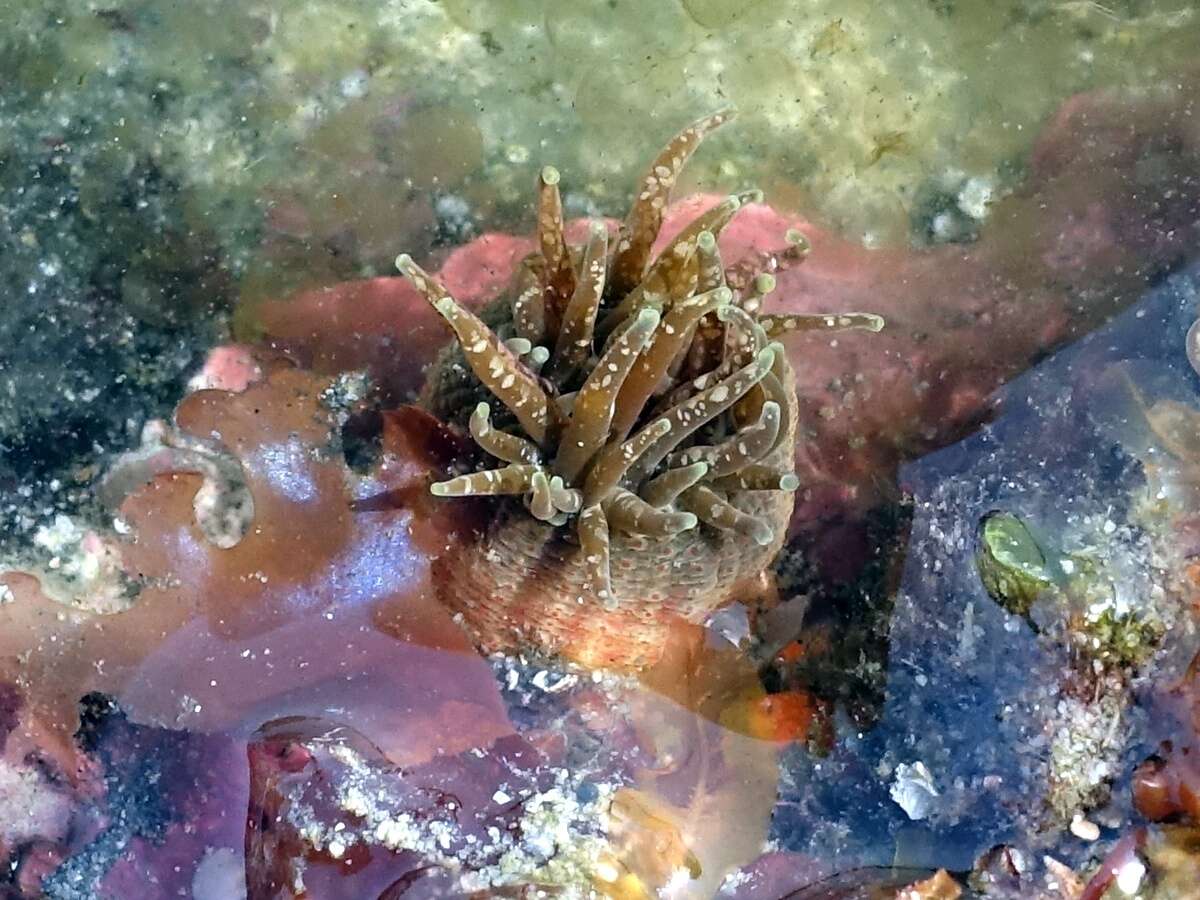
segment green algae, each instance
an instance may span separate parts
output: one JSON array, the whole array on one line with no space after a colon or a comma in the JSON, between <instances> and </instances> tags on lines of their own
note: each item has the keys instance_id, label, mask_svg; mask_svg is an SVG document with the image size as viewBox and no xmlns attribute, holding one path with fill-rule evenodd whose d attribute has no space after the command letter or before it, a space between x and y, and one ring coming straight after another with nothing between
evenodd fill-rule
<instances>
[{"instance_id":1,"label":"green algae","mask_svg":"<svg viewBox=\"0 0 1200 900\"><path fill-rule=\"evenodd\" d=\"M180 182L211 188L192 201L217 221L266 191L314 195L338 179L311 158L356 160L368 146L379 167L363 173L373 190L429 190L434 163L441 165L438 189L461 193L486 211L515 214L536 165L554 158L583 190L574 203L613 211L626 205L627 175L674 122L731 103L743 110L738 138L723 137L698 161L693 182L721 190L738 181L791 182L813 213L868 241L907 241L925 184L946 182L947 172L1010 187L1008 161L1027 152L1039 125L1070 93L1098 86L1147 82L1186 63L1200 29L1194 9L1182 0L1145 0L1116 7L1046 0L871 3L817 2L801 10L777 0L737 4L700 0L659 3L431 0L177 4L141 0L103 7L35 2L1 14L16 80L34 90L64 92L121 74L127 91L151 90L158 82L195 102L189 115L125 119L134 144L156 141ZM396 146L390 154L372 145L390 135ZM382 261L370 252L359 263L369 269Z\"/></svg>"},{"instance_id":2,"label":"green algae","mask_svg":"<svg viewBox=\"0 0 1200 900\"><path fill-rule=\"evenodd\" d=\"M1129 669L1147 662L1160 643L1166 631L1165 625L1160 621L1148 620L1133 613L1118 614L1112 610L1106 610L1087 624L1085 634L1093 642L1093 649L1101 651L1104 660L1121 668Z\"/></svg>"}]
</instances>

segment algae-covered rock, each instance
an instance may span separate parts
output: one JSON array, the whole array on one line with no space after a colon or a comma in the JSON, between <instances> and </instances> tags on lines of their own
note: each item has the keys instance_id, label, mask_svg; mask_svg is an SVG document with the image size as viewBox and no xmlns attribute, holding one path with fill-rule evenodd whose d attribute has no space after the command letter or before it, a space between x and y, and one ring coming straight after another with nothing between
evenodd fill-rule
<instances>
[{"instance_id":1,"label":"algae-covered rock","mask_svg":"<svg viewBox=\"0 0 1200 900\"><path fill-rule=\"evenodd\" d=\"M1091 522L1095 527L1090 534L1084 529L1067 537L1089 543L1088 550L1066 554L1061 548L1043 547L1023 519L1006 512L993 512L985 516L979 527L976 567L982 584L990 597L1012 614L1020 616L1074 652L1088 673L1097 665L1120 671L1133 668L1149 659L1166 629L1161 613L1162 589L1150 584L1143 585L1147 596L1157 590L1159 597L1138 596L1125 571L1133 565L1144 565L1150 551L1144 539L1134 529L1120 529L1109 520Z\"/></svg>"},{"instance_id":2,"label":"algae-covered rock","mask_svg":"<svg viewBox=\"0 0 1200 900\"><path fill-rule=\"evenodd\" d=\"M502 3L412 2L383 6L306 2L303 16L283 16L269 40L273 71L292 73L368 70L378 87L401 86L417 96L472 96L486 159L528 154L559 164L610 209L623 204L626 180L617 176L636 166L657 120L686 118L731 103L743 111L740 137L719 142L698 178L755 179L799 185L806 205L868 241L906 239L925 185L955 180L1001 192L1013 183L1011 162L1026 153L1037 126L1067 95L1099 85L1152 80L1185 58L1200 26L1193 8L1180 0L1154 0L1112 10L1101 6L1025 0L1006 6L978 0L943 3L810 3L801 8L776 0L734 4L697 0L648 4L512 0ZM963 205L986 215L987 201L972 203L969 189Z\"/></svg>"},{"instance_id":3,"label":"algae-covered rock","mask_svg":"<svg viewBox=\"0 0 1200 900\"><path fill-rule=\"evenodd\" d=\"M800 7L778 0L734 4L701 0L654 3L524 0L485 3L418 0L173 4L141 0L94 12L76 8L50 36L70 50L59 70L36 58L25 67L44 83L124 68L177 86L212 110L205 127L179 130L169 114L162 129L165 142L183 148L191 166L223 183L263 184L276 174L305 170L306 135L345 109L360 108L371 118L402 116L409 110L452 108L461 121L438 143L439 122L404 139L434 145L453 163L476 139L458 140L464 129L477 133L477 167L511 203L529 184L497 163L554 161L607 210L625 205L629 172L673 123L731 103L744 113L739 135L721 140L694 175L704 180L761 180L772 193L785 184L809 208L867 241L905 240L915 224L922 240L970 240L972 224L1015 181L1012 163L1026 153L1039 124L1071 93L1107 84L1150 83L1186 63L1200 31L1200 18L1185 0L1145 0L1118 8L1044 0L870 3L816 2ZM43 0L4 15L14 34L37 34L55 7ZM958 183L943 223L928 222L928 197ZM364 137L350 127L342 132L348 148ZM212 90L217 86L232 88L232 105ZM419 153L408 160L415 169L428 166Z\"/></svg>"}]
</instances>

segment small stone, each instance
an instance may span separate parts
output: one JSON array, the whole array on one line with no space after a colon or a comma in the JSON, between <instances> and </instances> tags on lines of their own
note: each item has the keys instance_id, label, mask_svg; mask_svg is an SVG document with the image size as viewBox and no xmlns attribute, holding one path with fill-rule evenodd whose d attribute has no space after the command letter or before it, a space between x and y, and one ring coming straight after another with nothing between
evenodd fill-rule
<instances>
[{"instance_id":1,"label":"small stone","mask_svg":"<svg viewBox=\"0 0 1200 900\"><path fill-rule=\"evenodd\" d=\"M922 761L911 764L902 763L896 767L895 778L890 791L890 796L905 812L914 821L926 818L932 813L935 799L940 795L933 783L932 775Z\"/></svg>"},{"instance_id":2,"label":"small stone","mask_svg":"<svg viewBox=\"0 0 1200 900\"><path fill-rule=\"evenodd\" d=\"M1073 818L1070 824L1070 832L1082 840L1091 842L1097 840L1100 836L1100 829L1097 824L1089 820L1082 815L1077 813Z\"/></svg>"},{"instance_id":3,"label":"small stone","mask_svg":"<svg viewBox=\"0 0 1200 900\"><path fill-rule=\"evenodd\" d=\"M356 69L342 79L339 85L341 94L348 99L360 99L368 93L370 77L366 70Z\"/></svg>"},{"instance_id":4,"label":"small stone","mask_svg":"<svg viewBox=\"0 0 1200 900\"><path fill-rule=\"evenodd\" d=\"M1122 865L1116 875L1116 885L1126 896L1133 896L1137 893L1146 874L1146 867L1142 861L1135 858Z\"/></svg>"}]
</instances>

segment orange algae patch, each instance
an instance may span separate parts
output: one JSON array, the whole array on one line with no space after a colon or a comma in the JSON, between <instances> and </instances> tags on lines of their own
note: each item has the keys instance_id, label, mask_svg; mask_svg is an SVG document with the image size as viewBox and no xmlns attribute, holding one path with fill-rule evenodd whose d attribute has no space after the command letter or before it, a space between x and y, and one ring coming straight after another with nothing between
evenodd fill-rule
<instances>
[{"instance_id":1,"label":"orange algae patch","mask_svg":"<svg viewBox=\"0 0 1200 900\"><path fill-rule=\"evenodd\" d=\"M191 474L162 474L128 498L121 509L132 536L119 544L124 570L143 586L131 609L107 615L65 606L44 596L35 577L11 572L0 575L13 597L0 607L0 679L15 683L35 717L64 735L76 729L78 699L92 690L110 694L137 722L192 730L249 733L266 721L287 717L311 717L354 727L398 764L481 745L511 731L490 671L430 591L428 541L445 542L455 523L394 503L364 511L353 508L360 497L400 489L409 478L428 483L432 463L392 435L376 475L356 484L331 442L334 421L318 400L328 382L297 370L281 370L240 394L201 390L185 399L176 413L181 432L219 442L240 461L254 500L254 520L239 544L224 551L207 542L194 521L193 499L201 479ZM413 534L419 518L426 533Z\"/></svg>"},{"instance_id":2,"label":"orange algae patch","mask_svg":"<svg viewBox=\"0 0 1200 900\"><path fill-rule=\"evenodd\" d=\"M763 740L783 742L802 741L809 736L819 716L819 709L814 697L802 691L788 691L783 693L769 694L748 705L746 713L748 733Z\"/></svg>"},{"instance_id":3,"label":"orange algae patch","mask_svg":"<svg viewBox=\"0 0 1200 900\"><path fill-rule=\"evenodd\" d=\"M962 895L962 889L957 883L944 869L940 869L932 876L903 888L897 895L897 900L958 900Z\"/></svg>"}]
</instances>

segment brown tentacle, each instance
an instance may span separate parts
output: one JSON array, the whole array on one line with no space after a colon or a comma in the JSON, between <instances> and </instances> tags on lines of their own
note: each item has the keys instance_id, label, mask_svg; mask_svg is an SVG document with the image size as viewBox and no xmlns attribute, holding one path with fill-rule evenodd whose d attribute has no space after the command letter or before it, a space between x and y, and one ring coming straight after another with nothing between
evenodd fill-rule
<instances>
[{"instance_id":1,"label":"brown tentacle","mask_svg":"<svg viewBox=\"0 0 1200 900\"><path fill-rule=\"evenodd\" d=\"M730 120L734 114L732 110L722 110L701 119L681 131L654 160L640 183L634 204L619 236L612 266L612 289L618 296L632 290L645 276L651 249L658 235L671 190L681 170L702 139L710 132Z\"/></svg>"}]
</instances>

